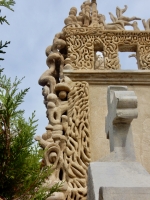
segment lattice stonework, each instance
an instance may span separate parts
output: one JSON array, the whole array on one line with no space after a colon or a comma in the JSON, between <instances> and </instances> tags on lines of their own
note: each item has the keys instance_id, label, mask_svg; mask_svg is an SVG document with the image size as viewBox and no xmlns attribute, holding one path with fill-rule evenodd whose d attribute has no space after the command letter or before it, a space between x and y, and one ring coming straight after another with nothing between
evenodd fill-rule
<instances>
[{"instance_id":1,"label":"lattice stonework","mask_svg":"<svg viewBox=\"0 0 150 200\"><path fill-rule=\"evenodd\" d=\"M99 28L93 28L87 27L89 28L68 28L64 29L68 50L68 56L71 60L71 64L74 70L84 69L88 70L90 69L94 69L94 54L95 50L98 50L102 48L104 59L104 69L109 70L111 69L116 70L120 69L119 57L118 56L118 51L125 52L136 52L136 56L138 67L138 69L146 70L150 69L150 45L148 45L150 42L150 32L146 31L115 31L111 30L103 31Z\"/></svg>"},{"instance_id":2,"label":"lattice stonework","mask_svg":"<svg viewBox=\"0 0 150 200\"><path fill-rule=\"evenodd\" d=\"M68 194L66 199L69 200L77 200L82 199L82 200L86 199L87 191L87 184L86 186L87 178L87 169L90 162L90 144L89 116L89 87L87 82L76 82L74 86L68 96L68 102L69 106L68 111L67 117L68 115L68 127L65 134L67 140L65 152L64 150L64 164L65 176L64 180L67 182L68 186Z\"/></svg>"}]
</instances>

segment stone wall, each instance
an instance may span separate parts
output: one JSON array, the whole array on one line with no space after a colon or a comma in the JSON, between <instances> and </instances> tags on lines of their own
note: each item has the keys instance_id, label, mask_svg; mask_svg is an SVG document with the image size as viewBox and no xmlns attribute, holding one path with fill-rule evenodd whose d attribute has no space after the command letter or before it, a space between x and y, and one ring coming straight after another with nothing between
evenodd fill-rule
<instances>
[{"instance_id":1,"label":"stone wall","mask_svg":"<svg viewBox=\"0 0 150 200\"><path fill-rule=\"evenodd\" d=\"M150 71L142 71L138 70L136 71L122 71L112 72L108 71L102 72L95 72L91 73L85 72L77 72L65 71L65 74L71 78L72 80L81 81L83 80L88 82L90 86L89 88L90 108L90 135L91 157L91 161L95 161L98 160L109 153L109 140L106 139L105 126L105 117L107 114L107 98L106 100L107 92L107 86L112 85L127 85L129 90L133 90L138 98L138 112L139 114L137 119L133 120L132 125L132 129L134 142L137 161L141 162L144 167L150 172L150 155L149 157L150 151L150 106Z\"/></svg>"}]
</instances>

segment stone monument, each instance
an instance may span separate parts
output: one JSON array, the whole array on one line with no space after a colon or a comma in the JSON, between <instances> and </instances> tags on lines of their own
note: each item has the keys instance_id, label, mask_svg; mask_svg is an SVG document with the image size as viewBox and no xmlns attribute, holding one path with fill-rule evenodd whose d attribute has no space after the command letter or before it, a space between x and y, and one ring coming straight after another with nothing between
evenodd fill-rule
<instances>
[{"instance_id":1,"label":"stone monument","mask_svg":"<svg viewBox=\"0 0 150 200\"><path fill-rule=\"evenodd\" d=\"M54 183L62 181L64 182L60 192L55 193L49 200L74 200L87 200L87 172L89 163L100 159L109 156L109 140L112 152L116 147L116 140L111 131L116 127L110 125L113 119L109 119L109 114L107 118L107 136L110 140L107 139L105 133L105 117L107 113L106 96L108 85L127 85L130 91L134 90L135 94L126 91L127 97L137 97L139 105L138 111L139 115L137 119L132 122L132 136L130 128L128 136L132 138L132 142L128 144L130 148L131 157L128 157L128 153L123 151L120 156L124 158L124 156L131 159L136 158L150 173L150 161L149 157L150 147L150 139L149 135L150 121L150 95L149 91L150 85L150 35L149 20L142 20L144 28L144 30L140 30L138 26L139 17L128 17L124 15L127 8L126 4L123 9L116 7L116 17L110 12L111 23L107 23L104 15L98 12L96 0L86 0L81 6L81 10L78 15L75 6L70 9L68 16L64 21L65 25L61 32L55 35L52 45L48 46L46 50L46 61L48 68L40 77L39 83L43 88L44 103L46 107L46 115L48 119L48 124L46 127L46 132L40 137L36 137L43 149L46 149L42 163L44 165L52 166L54 172L52 176L47 179L48 186L51 187ZM137 61L138 71L122 71L118 54L119 50L121 52L131 52L130 57L135 57ZM130 103L136 111L136 100ZM125 26L132 26L133 30L126 30ZM124 125L130 127L131 119ZM137 115L134 112L132 120ZM112 160L114 155L113 151L111 154Z\"/></svg>"},{"instance_id":2,"label":"stone monument","mask_svg":"<svg viewBox=\"0 0 150 200\"><path fill-rule=\"evenodd\" d=\"M128 199L135 200L150 200L150 175L143 167L140 163L136 162L131 126L131 123L134 118L137 118L138 113L137 110L137 97L133 91L127 91L127 87L123 86L109 86L108 89L107 103L108 105L108 114L106 118L106 131L107 137L110 141L110 149L111 153L107 156L103 158L98 162L94 162L90 163L89 167L88 176L88 200L130 200Z\"/></svg>"}]
</instances>

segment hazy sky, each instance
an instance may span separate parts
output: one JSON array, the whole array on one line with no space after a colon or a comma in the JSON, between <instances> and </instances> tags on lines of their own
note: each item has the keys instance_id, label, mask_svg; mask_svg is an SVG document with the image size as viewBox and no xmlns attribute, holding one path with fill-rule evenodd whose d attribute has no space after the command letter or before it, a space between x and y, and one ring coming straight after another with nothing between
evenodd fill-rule
<instances>
[{"instance_id":1,"label":"hazy sky","mask_svg":"<svg viewBox=\"0 0 150 200\"><path fill-rule=\"evenodd\" d=\"M10 26L5 24L0 26L0 40L5 41L12 41L8 48L5 49L7 53L3 56L5 60L0 62L1 67L5 69L4 72L8 77L12 77L12 81L16 75L19 78L25 77L19 89L30 87L30 90L25 99L25 101L22 105L21 108L25 109L25 117L27 118L31 115L32 111L36 110L36 118L39 119L38 124L37 134L41 134L45 132L45 127L48 123L48 121L45 114L46 110L43 101L43 96L41 95L42 87L38 85L38 80L41 74L47 69L45 51L46 47L52 43L55 34L61 31L64 26L64 20L68 15L69 9L74 6L80 11L80 7L83 1L84 0L16 0L16 4L14 7L14 13L4 8L1 8L1 14L2 16L6 15L9 22ZM98 0L97 1L99 13L106 15L106 22L110 22L109 16L108 12L112 12L115 16L116 9L116 5L122 8L126 5L128 5L128 9L124 15L132 17L133 16L141 17L142 19L146 19L150 18L150 1L148 0L105 0L102 1ZM120 58L124 58L124 68L133 69L136 62L134 58L128 59L126 55L124 55ZM139 26L142 31L143 27L141 21L139 21ZM126 61L130 61L129 63Z\"/></svg>"}]
</instances>

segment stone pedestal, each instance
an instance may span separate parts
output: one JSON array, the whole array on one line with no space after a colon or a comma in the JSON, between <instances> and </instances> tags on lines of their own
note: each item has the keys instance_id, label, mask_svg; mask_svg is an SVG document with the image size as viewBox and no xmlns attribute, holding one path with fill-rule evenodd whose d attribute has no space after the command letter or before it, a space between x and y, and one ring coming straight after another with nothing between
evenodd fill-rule
<instances>
[{"instance_id":1,"label":"stone pedestal","mask_svg":"<svg viewBox=\"0 0 150 200\"><path fill-rule=\"evenodd\" d=\"M94 162L90 164L88 172L88 188L90 188L88 191L88 200L113 200L111 199L120 200L149 200L150 198L150 177L149 173L145 170L141 164L137 162ZM135 198L130 198L133 197Z\"/></svg>"}]
</instances>

